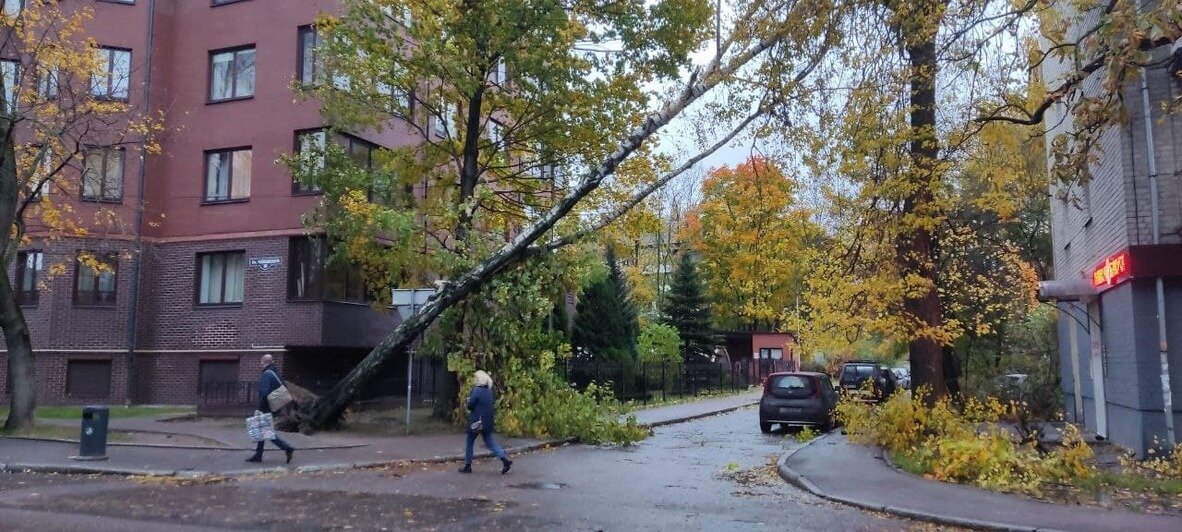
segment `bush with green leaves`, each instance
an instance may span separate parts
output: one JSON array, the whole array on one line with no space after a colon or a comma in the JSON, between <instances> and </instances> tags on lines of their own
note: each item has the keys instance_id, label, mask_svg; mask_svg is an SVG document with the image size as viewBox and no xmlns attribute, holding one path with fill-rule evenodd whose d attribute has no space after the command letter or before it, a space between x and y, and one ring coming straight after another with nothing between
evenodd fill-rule
<instances>
[{"instance_id":1,"label":"bush with green leaves","mask_svg":"<svg viewBox=\"0 0 1182 532\"><path fill-rule=\"evenodd\" d=\"M546 350L539 357L540 364L532 367L526 366L521 359L511 359L507 367L502 370L496 383L497 430L508 435L542 438L574 437L583 442L629 444L644 439L651 432L638 424L634 415L627 414L625 406L615 399L611 389L592 383L580 392L561 379L554 370L556 354ZM469 359L454 357L449 360L449 367L463 376L469 376L476 370ZM569 353L569 347L564 346L560 353ZM471 383L465 383L464 389L468 389Z\"/></svg>"},{"instance_id":2,"label":"bush with green leaves","mask_svg":"<svg viewBox=\"0 0 1182 532\"><path fill-rule=\"evenodd\" d=\"M682 361L680 350L681 340L677 329L673 326L659 323L648 323L642 327L638 341L638 348L641 361L647 363L656 363L667 362L678 363Z\"/></svg>"}]
</instances>

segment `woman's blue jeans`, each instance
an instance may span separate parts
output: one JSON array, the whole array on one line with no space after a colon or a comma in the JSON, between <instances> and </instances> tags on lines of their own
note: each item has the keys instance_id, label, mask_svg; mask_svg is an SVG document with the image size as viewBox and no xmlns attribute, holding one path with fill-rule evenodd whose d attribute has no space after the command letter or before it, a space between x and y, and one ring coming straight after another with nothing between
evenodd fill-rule
<instances>
[{"instance_id":1,"label":"woman's blue jeans","mask_svg":"<svg viewBox=\"0 0 1182 532\"><path fill-rule=\"evenodd\" d=\"M493 440L491 432L487 431L476 432L468 431L467 436L465 452L465 465L470 465L473 459L474 443L478 434L482 436L484 444L497 458L506 459L506 455L503 449Z\"/></svg>"}]
</instances>

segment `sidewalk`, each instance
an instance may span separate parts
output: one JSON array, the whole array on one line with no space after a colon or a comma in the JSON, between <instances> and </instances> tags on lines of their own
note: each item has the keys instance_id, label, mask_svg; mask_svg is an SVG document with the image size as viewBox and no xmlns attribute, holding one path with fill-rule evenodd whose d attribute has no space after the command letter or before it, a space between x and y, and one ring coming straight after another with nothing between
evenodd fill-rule
<instances>
[{"instance_id":1,"label":"sidewalk","mask_svg":"<svg viewBox=\"0 0 1182 532\"><path fill-rule=\"evenodd\" d=\"M263 464L245 463L253 447L245 438L244 428L233 433L228 426L224 431L203 435L220 441L224 438L234 444L221 448L204 448L192 446L107 446L108 461L82 462L70 460L69 456L77 454L79 445L72 443L0 438L0 470L91 474L129 474L167 476L233 475L275 471L314 471L374 467L403 461L426 462L462 460L464 440L461 434L393 437L371 437L347 436L326 432L310 436L285 433L281 436L298 448L291 466L283 464L283 454L268 442ZM709 399L697 402L648 409L637 413L638 421L647 426L660 426L738 409L759 401L757 393ZM192 431L195 424L184 422L160 422L150 419L130 420L112 420L111 429ZM498 441L509 453L520 453L570 443L570 438L545 441L498 436ZM477 453L477 457L488 457L488 452Z\"/></svg>"},{"instance_id":2,"label":"sidewalk","mask_svg":"<svg viewBox=\"0 0 1182 532\"><path fill-rule=\"evenodd\" d=\"M1062 530L1081 531L1102 530L1173 531L1182 530L1182 517L1143 514L1078 505L1062 505L983 490L975 487L929 480L899 471L886 464L877 448L850 444L845 436L832 432L788 453L781 460L779 466L781 476L799 487L824 498L863 508L942 524L992 530Z\"/></svg>"}]
</instances>

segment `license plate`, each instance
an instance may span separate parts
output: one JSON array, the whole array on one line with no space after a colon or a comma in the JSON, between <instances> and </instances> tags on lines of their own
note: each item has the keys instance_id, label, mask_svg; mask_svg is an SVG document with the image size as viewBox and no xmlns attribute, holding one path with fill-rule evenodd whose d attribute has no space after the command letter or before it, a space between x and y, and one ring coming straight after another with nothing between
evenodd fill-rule
<instances>
[{"instance_id":1,"label":"license plate","mask_svg":"<svg viewBox=\"0 0 1182 532\"><path fill-rule=\"evenodd\" d=\"M795 407L782 407L778 409L781 414L798 413L801 411L801 408Z\"/></svg>"}]
</instances>

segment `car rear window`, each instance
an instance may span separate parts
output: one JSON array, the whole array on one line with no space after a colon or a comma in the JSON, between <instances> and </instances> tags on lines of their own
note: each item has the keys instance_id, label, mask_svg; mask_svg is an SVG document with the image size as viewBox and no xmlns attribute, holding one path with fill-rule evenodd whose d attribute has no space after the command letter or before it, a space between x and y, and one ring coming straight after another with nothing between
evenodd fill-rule
<instances>
[{"instance_id":1,"label":"car rear window","mask_svg":"<svg viewBox=\"0 0 1182 532\"><path fill-rule=\"evenodd\" d=\"M780 397L799 398L812 396L815 391L815 386L812 378L807 376L799 375L782 375L772 377L769 387L772 394Z\"/></svg>"},{"instance_id":2,"label":"car rear window","mask_svg":"<svg viewBox=\"0 0 1182 532\"><path fill-rule=\"evenodd\" d=\"M856 382L872 378L875 373L875 367L871 365L847 365L843 367L841 375L841 380L847 382L855 381Z\"/></svg>"}]
</instances>

